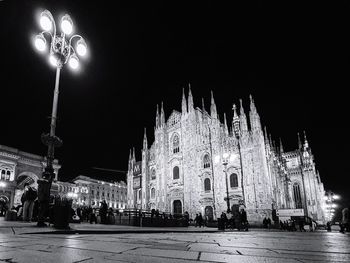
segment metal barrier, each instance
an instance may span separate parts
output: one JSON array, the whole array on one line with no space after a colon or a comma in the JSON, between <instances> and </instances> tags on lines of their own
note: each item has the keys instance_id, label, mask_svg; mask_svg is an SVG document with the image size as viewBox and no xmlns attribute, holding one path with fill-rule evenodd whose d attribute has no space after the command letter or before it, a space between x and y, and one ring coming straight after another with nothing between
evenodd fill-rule
<instances>
[{"instance_id":1,"label":"metal barrier","mask_svg":"<svg viewBox=\"0 0 350 263\"><path fill-rule=\"evenodd\" d=\"M119 213L114 213L114 224L120 225L124 225L141 226L141 220L142 222L142 226L153 227L188 227L188 222L182 214L172 215L168 213L153 213L149 211L141 211L137 209L131 209L129 210L125 210Z\"/></svg>"}]
</instances>

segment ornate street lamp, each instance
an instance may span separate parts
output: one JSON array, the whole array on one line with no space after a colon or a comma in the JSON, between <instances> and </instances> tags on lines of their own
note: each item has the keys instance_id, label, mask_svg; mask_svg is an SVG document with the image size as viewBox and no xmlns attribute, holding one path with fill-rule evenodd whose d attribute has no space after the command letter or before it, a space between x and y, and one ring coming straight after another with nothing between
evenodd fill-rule
<instances>
[{"instance_id":1,"label":"ornate street lamp","mask_svg":"<svg viewBox=\"0 0 350 263\"><path fill-rule=\"evenodd\" d=\"M222 162L223 167L224 165L224 169L226 184L226 197L227 209L227 213L229 213L231 212L230 205L229 190L228 183L227 166L229 162L233 162L235 158L235 155L224 152L222 155L223 156L217 155L215 158L215 162L216 164L220 162L220 158Z\"/></svg>"},{"instance_id":2,"label":"ornate street lamp","mask_svg":"<svg viewBox=\"0 0 350 263\"><path fill-rule=\"evenodd\" d=\"M334 201L340 199L340 196L335 194L331 191L327 191L325 197L324 197L326 205L324 208L325 212L325 215L327 222L331 222L332 221L335 214L335 208L337 208L337 204L334 203Z\"/></svg>"},{"instance_id":3,"label":"ornate street lamp","mask_svg":"<svg viewBox=\"0 0 350 263\"><path fill-rule=\"evenodd\" d=\"M232 108L234 112L233 123L233 127L235 136L237 140L237 144L239 153L241 170L241 178L242 196L242 203L246 208L245 203L245 194L244 189L243 174L243 170L242 157L240 143L240 121L238 115L236 111L236 106L234 103Z\"/></svg>"},{"instance_id":4,"label":"ornate street lamp","mask_svg":"<svg viewBox=\"0 0 350 263\"><path fill-rule=\"evenodd\" d=\"M52 166L54 158L54 148L59 146L63 143L55 134L57 114L57 108L59 88L60 71L67 62L74 71L79 68L79 60L78 56L85 56L87 52L87 46L85 41L82 36L75 34L69 37L69 36L73 31L73 22L68 13L61 18L61 26L62 32L58 35L55 21L50 11L46 10L40 14L40 26L42 27L43 31L36 36L34 43L38 51L45 52L49 46L49 61L52 66L56 68L56 77L51 120L50 133L42 135L42 140L48 147L46 171L50 172L53 176L53 168ZM77 39L75 49L72 44L73 39ZM45 35L49 37L49 41L48 46L46 40Z\"/></svg>"},{"instance_id":5,"label":"ornate street lamp","mask_svg":"<svg viewBox=\"0 0 350 263\"><path fill-rule=\"evenodd\" d=\"M79 60L78 56L85 56L87 52L87 46L85 41L82 36L75 34L71 35L73 31L73 22L68 13L61 18L61 28L62 32L58 35L55 21L50 11L46 10L41 13L39 22L43 31L36 36L34 40L34 45L39 52L48 53L49 63L56 68L56 76L52 111L50 129L50 134L41 134L41 140L48 147L47 156L47 162L45 170L42 176L44 178L39 182L44 184L39 184L38 191L44 191L45 195L49 195L52 182L55 176L53 166L55 146L56 147L62 146L62 140L58 138L55 134L59 88L60 71L67 62L73 70L77 70L79 67ZM47 45L46 37L49 39L48 44ZM75 46L73 46L73 40L75 40ZM44 223L40 221L40 225L44 225ZM41 208L39 208L39 216L40 212ZM47 51L47 46L49 50Z\"/></svg>"}]
</instances>

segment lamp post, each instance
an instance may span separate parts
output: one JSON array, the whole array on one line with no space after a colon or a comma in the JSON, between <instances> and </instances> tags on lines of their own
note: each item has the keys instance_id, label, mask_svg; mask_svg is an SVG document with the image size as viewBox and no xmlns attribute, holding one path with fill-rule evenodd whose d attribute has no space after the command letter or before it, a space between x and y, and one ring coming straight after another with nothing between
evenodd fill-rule
<instances>
[{"instance_id":1,"label":"lamp post","mask_svg":"<svg viewBox=\"0 0 350 263\"><path fill-rule=\"evenodd\" d=\"M300 161L300 168L302 180L303 189L304 201L304 214L306 218L307 221L309 216L308 211L307 196L306 192L305 183L304 169L308 164L308 158L309 156L307 151L305 151L303 152L301 148L300 151L300 155L299 153ZM304 157L306 161L305 163L304 161Z\"/></svg>"},{"instance_id":2,"label":"lamp post","mask_svg":"<svg viewBox=\"0 0 350 263\"><path fill-rule=\"evenodd\" d=\"M50 134L42 134L41 138L43 143L48 146L47 157L47 165L45 169L46 174L50 175L49 180L52 181L54 176L53 164L54 158L54 148L62 145L62 141L55 134L57 115L57 110L59 90L60 73L64 65L68 62L69 66L74 70L77 70L79 66L79 60L77 54L80 56L85 56L87 52L87 46L85 41L82 36L75 34L70 36L73 31L73 22L68 13L61 18L61 25L62 33L58 34L55 21L50 11L46 10L40 14L40 25L43 31L36 36L34 42L35 47L40 53L48 53L49 59L50 64L56 69L56 73L54 94L51 118L50 130ZM74 39L77 40L74 48L72 43ZM48 45L47 44L45 36L49 39ZM46 47L49 46L48 52Z\"/></svg>"},{"instance_id":3,"label":"lamp post","mask_svg":"<svg viewBox=\"0 0 350 263\"><path fill-rule=\"evenodd\" d=\"M337 206L334 202L334 200L336 200L340 199L340 196L335 194L331 191L327 191L325 197L324 197L326 205L325 210L325 215L327 222L333 221L332 220L334 216L335 210L335 209Z\"/></svg>"},{"instance_id":4,"label":"lamp post","mask_svg":"<svg viewBox=\"0 0 350 263\"><path fill-rule=\"evenodd\" d=\"M227 166L230 160L232 162L235 157L232 153L230 156L230 154L225 152L221 155L223 156L217 155L215 158L215 163L219 163L221 158L222 164L224 166L224 170L223 170L225 174L226 186L226 197L227 209L227 213L229 213L231 212L230 205L229 193L228 180L227 170Z\"/></svg>"},{"instance_id":5,"label":"lamp post","mask_svg":"<svg viewBox=\"0 0 350 263\"><path fill-rule=\"evenodd\" d=\"M45 226L44 219L44 215L48 207L48 203L51 185L55 176L53 166L55 146L56 147L62 146L62 140L57 137L55 133L56 125L59 88L60 73L66 63L74 70L77 70L79 66L79 59L77 55L81 56L85 56L87 52L87 46L85 41L82 36L75 34L71 35L73 31L73 22L69 15L65 14L61 19L61 28L62 32L58 34L55 21L50 11L46 10L40 14L40 25L43 31L36 35L34 40L34 44L37 50L42 53L48 53L48 56L50 64L56 69L56 73L54 94L51 118L50 133L41 135L42 142L48 147L45 171L43 172L42 179L38 180L38 194L41 198L39 200L39 213L38 226ZM77 41L74 49L73 45L73 40ZM48 45L47 45L45 35L49 40ZM49 46L48 52L46 47Z\"/></svg>"},{"instance_id":6,"label":"lamp post","mask_svg":"<svg viewBox=\"0 0 350 263\"><path fill-rule=\"evenodd\" d=\"M243 174L243 170L242 157L240 143L240 121L238 116L236 112L236 106L237 105L233 104L234 117L233 119L234 133L237 140L237 143L240 160L241 172L241 178L242 196L242 202L244 207L246 207L245 204L245 194L244 189Z\"/></svg>"}]
</instances>

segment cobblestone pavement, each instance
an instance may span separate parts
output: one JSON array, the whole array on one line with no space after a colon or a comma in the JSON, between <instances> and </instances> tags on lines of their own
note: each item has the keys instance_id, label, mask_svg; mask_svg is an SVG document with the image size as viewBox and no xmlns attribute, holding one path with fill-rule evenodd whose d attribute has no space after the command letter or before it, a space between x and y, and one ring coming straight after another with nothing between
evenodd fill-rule
<instances>
[{"instance_id":1,"label":"cobblestone pavement","mask_svg":"<svg viewBox=\"0 0 350 263\"><path fill-rule=\"evenodd\" d=\"M202 233L154 233L144 234L140 233L118 234L59 235L50 233L44 234L28 234L0 233L0 262L87 262L161 262L188 262L192 261L207 262L280 262L286 263L293 262L350 262L350 235L337 232L274 232L252 231L246 232L224 232Z\"/></svg>"}]
</instances>

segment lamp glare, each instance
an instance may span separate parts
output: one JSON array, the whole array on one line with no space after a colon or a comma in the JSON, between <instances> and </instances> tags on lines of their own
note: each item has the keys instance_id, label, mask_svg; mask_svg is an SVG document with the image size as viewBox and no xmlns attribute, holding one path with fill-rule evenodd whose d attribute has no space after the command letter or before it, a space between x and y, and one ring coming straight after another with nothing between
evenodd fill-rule
<instances>
[{"instance_id":1,"label":"lamp glare","mask_svg":"<svg viewBox=\"0 0 350 263\"><path fill-rule=\"evenodd\" d=\"M73 29L73 24L71 19L69 15L66 15L62 17L61 28L64 33L68 35L72 33Z\"/></svg>"},{"instance_id":2,"label":"lamp glare","mask_svg":"<svg viewBox=\"0 0 350 263\"><path fill-rule=\"evenodd\" d=\"M39 36L36 36L35 41L35 46L37 49L38 50L42 52L43 51L46 49L46 42L45 38L41 35L37 35Z\"/></svg>"},{"instance_id":3,"label":"lamp glare","mask_svg":"<svg viewBox=\"0 0 350 263\"><path fill-rule=\"evenodd\" d=\"M76 56L72 55L74 56L71 56L69 60L69 64L72 69L77 69L79 65L79 62Z\"/></svg>"},{"instance_id":4,"label":"lamp glare","mask_svg":"<svg viewBox=\"0 0 350 263\"><path fill-rule=\"evenodd\" d=\"M46 13L43 13L41 16L40 20L40 24L42 28L46 31L50 31L52 28L52 22L49 17L48 17Z\"/></svg>"}]
</instances>

